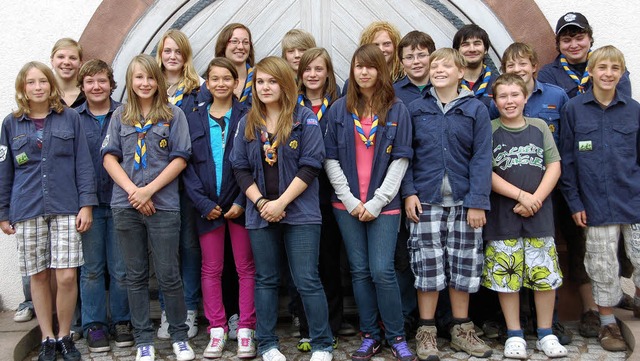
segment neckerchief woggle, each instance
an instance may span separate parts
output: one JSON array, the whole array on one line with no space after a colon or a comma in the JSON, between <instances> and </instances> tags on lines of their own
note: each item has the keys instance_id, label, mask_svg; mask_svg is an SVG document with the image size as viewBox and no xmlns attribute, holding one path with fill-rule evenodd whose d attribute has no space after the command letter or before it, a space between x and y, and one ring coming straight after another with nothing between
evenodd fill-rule
<instances>
[{"instance_id":1,"label":"neckerchief woggle","mask_svg":"<svg viewBox=\"0 0 640 361\"><path fill-rule=\"evenodd\" d=\"M182 103L185 88L184 81L181 81L179 84L175 94L172 96L168 98L169 102L176 106L180 107Z\"/></svg>"},{"instance_id":2,"label":"neckerchief woggle","mask_svg":"<svg viewBox=\"0 0 640 361\"><path fill-rule=\"evenodd\" d=\"M253 67L250 66L249 63L246 63L247 74L247 78L245 83L245 87L239 101L243 104L251 94L251 90L253 82L253 75L254 77Z\"/></svg>"},{"instance_id":3,"label":"neckerchief woggle","mask_svg":"<svg viewBox=\"0 0 640 361\"><path fill-rule=\"evenodd\" d=\"M491 69L486 66L486 64L483 64L483 68L484 76L482 82L478 88L474 93L475 96L479 96L483 95L486 91L488 85L491 78ZM469 85L468 81L464 79L462 79L461 84L461 88L465 89L466 90L473 91Z\"/></svg>"},{"instance_id":4,"label":"neckerchief woggle","mask_svg":"<svg viewBox=\"0 0 640 361\"><path fill-rule=\"evenodd\" d=\"M325 95L322 102L321 106L317 114L316 113L319 122L325 112L331 99L328 95ZM304 99L304 97L301 93L298 98L298 102L301 106L305 106Z\"/></svg>"},{"instance_id":5,"label":"neckerchief woggle","mask_svg":"<svg viewBox=\"0 0 640 361\"><path fill-rule=\"evenodd\" d=\"M147 168L147 163L146 148L145 137L147 132L153 125L152 120L147 120L144 125L144 126L139 123L134 124L135 129L138 134L138 138L135 151L134 158L134 169L138 171L142 165L142 168Z\"/></svg>"},{"instance_id":6,"label":"neckerchief woggle","mask_svg":"<svg viewBox=\"0 0 640 361\"><path fill-rule=\"evenodd\" d=\"M584 93L586 86L589 80L589 75L588 70L585 70L581 78L580 79L574 71L570 69L569 64L565 56L561 54L560 57L560 63L567 74L578 86L578 93ZM587 55L587 60L591 57L592 52L590 49Z\"/></svg>"},{"instance_id":7,"label":"neckerchief woggle","mask_svg":"<svg viewBox=\"0 0 640 361\"><path fill-rule=\"evenodd\" d=\"M367 148L374 145L374 141L377 129L378 123L378 116L374 114L374 117L368 137L365 134L358 116L356 110L356 113L351 113L355 126L357 132Z\"/></svg>"},{"instance_id":8,"label":"neckerchief woggle","mask_svg":"<svg viewBox=\"0 0 640 361\"><path fill-rule=\"evenodd\" d=\"M263 148L265 156L265 161L272 167L277 161L277 149L278 143L277 136L272 145L269 139L269 135L267 131L266 124L266 120L262 117L262 126L260 130L261 134L261 140L263 144Z\"/></svg>"}]
</instances>

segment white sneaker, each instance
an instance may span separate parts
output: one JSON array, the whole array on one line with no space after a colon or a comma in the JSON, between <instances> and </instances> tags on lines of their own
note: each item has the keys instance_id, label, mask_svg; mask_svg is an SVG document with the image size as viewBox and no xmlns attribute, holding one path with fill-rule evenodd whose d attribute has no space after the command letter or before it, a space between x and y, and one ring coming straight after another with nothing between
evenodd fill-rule
<instances>
[{"instance_id":1,"label":"white sneaker","mask_svg":"<svg viewBox=\"0 0 640 361\"><path fill-rule=\"evenodd\" d=\"M227 336L224 332L224 328L220 327L210 329L210 340L205 349L203 355L206 358L221 358L226 342Z\"/></svg>"},{"instance_id":2,"label":"white sneaker","mask_svg":"<svg viewBox=\"0 0 640 361\"><path fill-rule=\"evenodd\" d=\"M234 314L229 318L228 323L228 329L229 327L228 333L228 337L233 340L237 340L237 328L239 319L239 315L238 314Z\"/></svg>"},{"instance_id":3,"label":"white sneaker","mask_svg":"<svg viewBox=\"0 0 640 361\"><path fill-rule=\"evenodd\" d=\"M325 351L316 351L312 353L310 360L311 361L332 361L333 356L331 352Z\"/></svg>"},{"instance_id":4,"label":"white sneaker","mask_svg":"<svg viewBox=\"0 0 640 361\"><path fill-rule=\"evenodd\" d=\"M189 361L195 359L195 354L193 350L187 341L179 341L172 344L173 350L177 361Z\"/></svg>"},{"instance_id":5,"label":"white sneaker","mask_svg":"<svg viewBox=\"0 0 640 361\"><path fill-rule=\"evenodd\" d=\"M167 320L165 311L162 311L161 318L161 322L157 332L157 336L159 339L166 340L170 339L170 335L168 331L169 325L168 321Z\"/></svg>"},{"instance_id":6,"label":"white sneaker","mask_svg":"<svg viewBox=\"0 0 640 361\"><path fill-rule=\"evenodd\" d=\"M26 307L24 308L16 311L13 318L14 322L25 322L30 321L33 317L34 316L33 312L30 308Z\"/></svg>"},{"instance_id":7,"label":"white sneaker","mask_svg":"<svg viewBox=\"0 0 640 361\"><path fill-rule=\"evenodd\" d=\"M237 335L238 348L237 349L237 357L242 359L245 358L254 358L256 355L256 348L254 338L254 330L246 328L242 328L238 330Z\"/></svg>"},{"instance_id":8,"label":"white sneaker","mask_svg":"<svg viewBox=\"0 0 640 361\"><path fill-rule=\"evenodd\" d=\"M276 348L272 348L263 354L262 357L263 361L286 361L286 357Z\"/></svg>"},{"instance_id":9,"label":"white sneaker","mask_svg":"<svg viewBox=\"0 0 640 361\"><path fill-rule=\"evenodd\" d=\"M188 338L190 339L196 336L198 332L198 324L197 319L198 313L197 315L197 310L188 310L187 313L186 322L185 322L189 328L188 331Z\"/></svg>"},{"instance_id":10,"label":"white sneaker","mask_svg":"<svg viewBox=\"0 0 640 361\"><path fill-rule=\"evenodd\" d=\"M153 345L148 345L144 346L141 346L137 347L136 361L154 361L155 359L155 350Z\"/></svg>"}]
</instances>

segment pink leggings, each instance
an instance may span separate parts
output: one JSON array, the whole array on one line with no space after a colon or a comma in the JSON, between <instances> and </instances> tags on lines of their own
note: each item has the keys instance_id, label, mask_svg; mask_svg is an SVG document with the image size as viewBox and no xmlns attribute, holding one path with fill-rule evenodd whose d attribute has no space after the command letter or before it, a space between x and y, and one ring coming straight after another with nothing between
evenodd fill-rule
<instances>
[{"instance_id":1,"label":"pink leggings","mask_svg":"<svg viewBox=\"0 0 640 361\"><path fill-rule=\"evenodd\" d=\"M236 268L239 279L239 316L238 329L243 328L255 329L256 317L254 301L255 269L248 232L244 227L227 220L223 225L210 232L199 236L202 254L202 285L203 303L205 315L209 322L208 331L212 328L223 327L227 333L228 327L223 302L221 282L224 260L225 227L229 227L229 231Z\"/></svg>"}]
</instances>

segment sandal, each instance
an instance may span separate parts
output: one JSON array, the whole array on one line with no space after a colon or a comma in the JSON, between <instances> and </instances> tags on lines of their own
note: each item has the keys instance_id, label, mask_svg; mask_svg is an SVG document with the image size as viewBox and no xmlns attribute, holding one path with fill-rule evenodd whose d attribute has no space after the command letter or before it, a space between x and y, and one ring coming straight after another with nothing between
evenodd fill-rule
<instances>
[{"instance_id":1,"label":"sandal","mask_svg":"<svg viewBox=\"0 0 640 361\"><path fill-rule=\"evenodd\" d=\"M506 340L503 353L505 358L520 359L527 359L526 342L523 338L515 336L509 338Z\"/></svg>"},{"instance_id":2,"label":"sandal","mask_svg":"<svg viewBox=\"0 0 640 361\"><path fill-rule=\"evenodd\" d=\"M567 349L559 343L558 339L555 335L551 334L544 337L536 343L537 349L544 352L546 356L551 358L567 356Z\"/></svg>"}]
</instances>

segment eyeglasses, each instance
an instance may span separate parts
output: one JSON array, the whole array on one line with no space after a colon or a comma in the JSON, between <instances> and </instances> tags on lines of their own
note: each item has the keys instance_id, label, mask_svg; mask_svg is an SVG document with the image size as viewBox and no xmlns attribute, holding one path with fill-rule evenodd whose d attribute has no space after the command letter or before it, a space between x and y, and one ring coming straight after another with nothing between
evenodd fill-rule
<instances>
[{"instance_id":1,"label":"eyeglasses","mask_svg":"<svg viewBox=\"0 0 640 361\"><path fill-rule=\"evenodd\" d=\"M402 58L403 61L409 62L413 62L416 58L419 60L423 60L429 56L429 54L427 53L419 53L414 56L413 54L407 55L403 57Z\"/></svg>"},{"instance_id":2,"label":"eyeglasses","mask_svg":"<svg viewBox=\"0 0 640 361\"><path fill-rule=\"evenodd\" d=\"M248 47L250 46L250 41L246 39L241 41L241 40L234 38L228 41L229 44L236 46L241 43L243 46Z\"/></svg>"}]
</instances>

